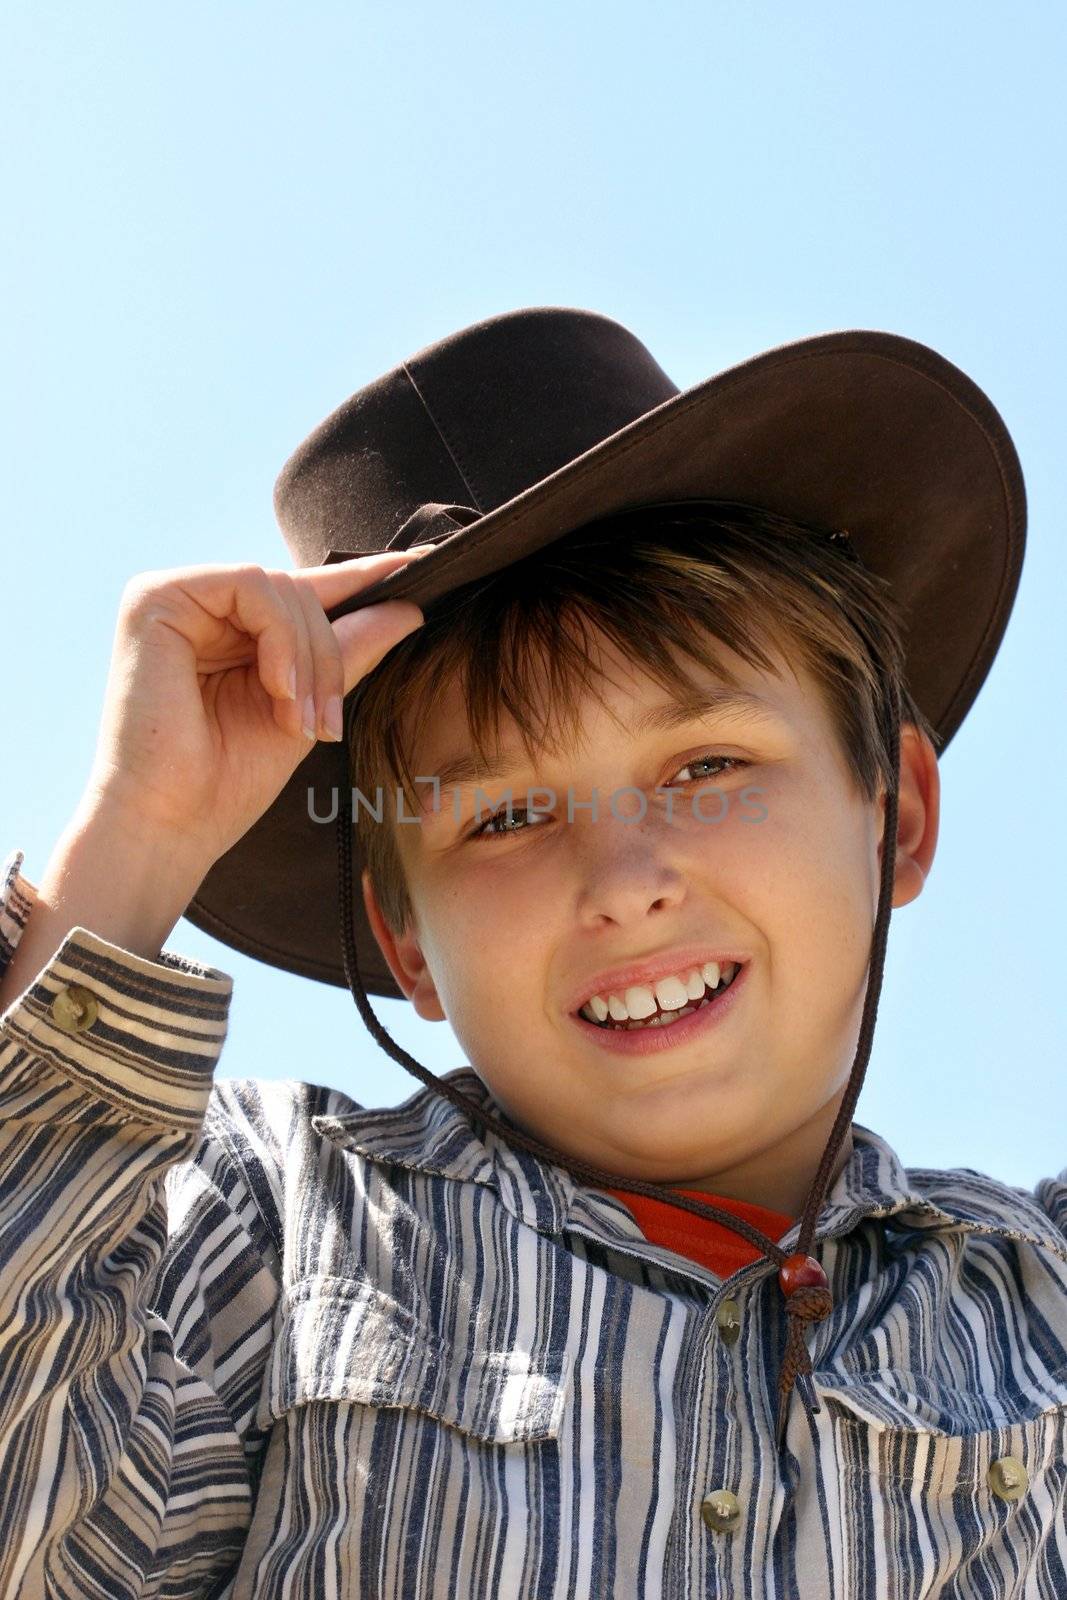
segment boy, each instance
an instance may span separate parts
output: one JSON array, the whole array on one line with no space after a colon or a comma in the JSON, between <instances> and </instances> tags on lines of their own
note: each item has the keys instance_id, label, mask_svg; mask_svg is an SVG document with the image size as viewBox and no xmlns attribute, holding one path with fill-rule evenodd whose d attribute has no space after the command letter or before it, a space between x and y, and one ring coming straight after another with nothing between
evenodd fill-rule
<instances>
[{"instance_id":1,"label":"boy","mask_svg":"<svg viewBox=\"0 0 1067 1600\"><path fill-rule=\"evenodd\" d=\"M1067 1572L1067 1184L1047 1182L1031 1197L971 1173L905 1172L886 1143L850 1120L870 1045L888 911L920 893L936 847L940 747L972 704L1004 630L1022 559L1022 483L1009 438L984 395L933 352L881 334L830 335L770 353L680 396L631 334L589 313L538 309L462 330L359 393L307 439L278 480L278 511L299 572L206 567L144 576L125 594L98 753L86 796L36 892L10 861L3 909L3 1370L0 1382L4 1595L999 1596L1061 1594ZM401 1107L367 1111L334 1089L210 1080L224 1038L230 979L161 948L185 908L195 921L266 960L353 988L408 996L424 1018L448 1018L472 1063L440 1082L392 1046L428 1086ZM329 804L339 772L354 783L362 906L354 896L347 806ZM341 895L342 929L325 934L331 887Z\"/></svg>"}]
</instances>

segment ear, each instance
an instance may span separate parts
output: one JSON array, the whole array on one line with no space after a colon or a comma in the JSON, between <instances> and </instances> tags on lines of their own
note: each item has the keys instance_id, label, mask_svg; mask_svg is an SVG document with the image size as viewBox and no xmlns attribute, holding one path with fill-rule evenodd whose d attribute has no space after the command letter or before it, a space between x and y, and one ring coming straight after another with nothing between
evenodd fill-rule
<instances>
[{"instance_id":1,"label":"ear","mask_svg":"<svg viewBox=\"0 0 1067 1600\"><path fill-rule=\"evenodd\" d=\"M379 947L397 984L423 1020L446 1020L446 1015L438 997L434 983L410 924L401 935L395 935L384 919L372 885L369 870L364 868L361 878L362 893L367 917Z\"/></svg>"},{"instance_id":2,"label":"ear","mask_svg":"<svg viewBox=\"0 0 1067 1600\"><path fill-rule=\"evenodd\" d=\"M911 902L921 893L935 853L938 834L940 799L940 777L936 754L928 737L910 722L901 726L898 814L892 905L895 909ZM881 832L884 839L885 813L885 792L881 797ZM879 863L882 856L881 838L878 849Z\"/></svg>"}]
</instances>

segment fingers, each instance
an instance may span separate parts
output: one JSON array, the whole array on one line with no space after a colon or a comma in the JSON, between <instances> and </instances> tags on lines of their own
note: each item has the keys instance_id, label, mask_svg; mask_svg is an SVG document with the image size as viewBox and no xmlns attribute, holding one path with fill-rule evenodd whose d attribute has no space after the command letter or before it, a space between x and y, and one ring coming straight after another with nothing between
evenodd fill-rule
<instances>
[{"instance_id":1,"label":"fingers","mask_svg":"<svg viewBox=\"0 0 1067 1600\"><path fill-rule=\"evenodd\" d=\"M406 550L388 551L364 557L355 557L348 561L294 570L291 575L298 587L311 589L324 612L393 572L420 558L436 546L422 545Z\"/></svg>"},{"instance_id":2,"label":"fingers","mask_svg":"<svg viewBox=\"0 0 1067 1600\"><path fill-rule=\"evenodd\" d=\"M395 601L370 606L331 625L325 609L422 556L429 545L290 572L249 565L230 567L211 565L141 575L128 584L124 602L140 625L163 620L192 644L200 674L239 664L243 640L253 649L258 679L271 699L274 721L283 732L306 741L342 738L341 703L346 692L404 636L423 621L421 610L411 602Z\"/></svg>"},{"instance_id":3,"label":"fingers","mask_svg":"<svg viewBox=\"0 0 1067 1600\"><path fill-rule=\"evenodd\" d=\"M385 655L402 639L422 625L425 618L420 608L411 601L384 601L338 619L329 625L337 638L343 663L345 694L378 665Z\"/></svg>"},{"instance_id":4,"label":"fingers","mask_svg":"<svg viewBox=\"0 0 1067 1600\"><path fill-rule=\"evenodd\" d=\"M297 580L324 569L303 569L293 573L273 571L265 575L285 607L291 621L291 662L297 673L295 698L275 702L275 719L284 730L312 741L319 739L338 741L343 737L343 697L402 638L424 622L420 608L410 602L384 602L330 624L316 585ZM407 563L413 552L396 552L358 562L368 570L351 576L345 588L349 594L384 575L382 569L392 570Z\"/></svg>"},{"instance_id":5,"label":"fingers","mask_svg":"<svg viewBox=\"0 0 1067 1600\"><path fill-rule=\"evenodd\" d=\"M267 576L290 619L287 698L274 704L274 719L283 730L308 742L315 738L314 696L315 664L306 612L296 588L285 572L269 572Z\"/></svg>"},{"instance_id":6,"label":"fingers","mask_svg":"<svg viewBox=\"0 0 1067 1600\"><path fill-rule=\"evenodd\" d=\"M286 575L267 572L259 566L249 565L205 574L212 583L187 580L187 590L207 612L220 619L227 618L254 646L258 678L273 702L273 718L280 729L290 735L301 735L300 686L310 684L313 676L304 611L291 585L276 581Z\"/></svg>"},{"instance_id":7,"label":"fingers","mask_svg":"<svg viewBox=\"0 0 1067 1600\"><path fill-rule=\"evenodd\" d=\"M323 608L309 587L294 585L293 592L302 611L310 653L313 682L299 703L302 708L302 730L306 736L334 740L342 738L342 698L344 691L344 671L339 641L325 615Z\"/></svg>"},{"instance_id":8,"label":"fingers","mask_svg":"<svg viewBox=\"0 0 1067 1600\"><path fill-rule=\"evenodd\" d=\"M343 737L343 697L371 670L398 641L423 623L421 608L410 602L384 602L330 624L325 610L419 557L434 546L424 545L401 551L393 551L271 576L288 577L303 619L311 659L310 678L306 684L300 670L297 697L304 735L313 726L315 738L339 740Z\"/></svg>"}]
</instances>

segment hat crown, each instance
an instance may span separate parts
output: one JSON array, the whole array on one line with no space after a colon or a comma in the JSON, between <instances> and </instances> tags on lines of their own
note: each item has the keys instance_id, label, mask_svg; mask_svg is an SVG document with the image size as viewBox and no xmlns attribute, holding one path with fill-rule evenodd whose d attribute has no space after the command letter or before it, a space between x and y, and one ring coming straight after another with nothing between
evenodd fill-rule
<instances>
[{"instance_id":1,"label":"hat crown","mask_svg":"<svg viewBox=\"0 0 1067 1600\"><path fill-rule=\"evenodd\" d=\"M320 564L332 553L368 554L416 540L396 537L404 524L425 506L467 507L480 514L491 512L680 392L645 347L626 327L598 313L568 308L524 308L488 319L429 345L352 395L315 428L283 466L273 490L277 518L296 565Z\"/></svg>"}]
</instances>

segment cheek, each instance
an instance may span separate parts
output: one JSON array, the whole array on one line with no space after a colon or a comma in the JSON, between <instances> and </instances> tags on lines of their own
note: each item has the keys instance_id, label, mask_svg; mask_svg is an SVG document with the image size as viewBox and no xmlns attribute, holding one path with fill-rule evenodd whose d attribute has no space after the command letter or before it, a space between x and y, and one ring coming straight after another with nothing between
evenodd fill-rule
<instances>
[{"instance_id":1,"label":"cheek","mask_svg":"<svg viewBox=\"0 0 1067 1600\"><path fill-rule=\"evenodd\" d=\"M870 954L874 915L869 894L869 869L859 840L854 830L842 829L824 842L817 841L805 859L804 876L796 881L791 969L797 1005L813 1019L834 1029L849 1026L856 1006L860 1003Z\"/></svg>"},{"instance_id":2,"label":"cheek","mask_svg":"<svg viewBox=\"0 0 1067 1600\"><path fill-rule=\"evenodd\" d=\"M768 790L759 798L767 814L757 823L730 822L728 849L704 848L702 861L710 894L737 907L768 944L772 976L808 991L826 988L828 979L840 972L845 983L856 958L869 952L873 920L869 905L870 876L869 837L861 819L813 785L802 802L785 792Z\"/></svg>"},{"instance_id":3,"label":"cheek","mask_svg":"<svg viewBox=\"0 0 1067 1600\"><path fill-rule=\"evenodd\" d=\"M499 935L517 943L533 938L554 905L559 906L558 872L545 854L502 846L498 858L489 860L495 846L487 843L481 856L473 845L470 857L429 895L426 902L439 924L448 928L453 939L459 938L458 929L469 936L494 939Z\"/></svg>"},{"instance_id":4,"label":"cheek","mask_svg":"<svg viewBox=\"0 0 1067 1600\"><path fill-rule=\"evenodd\" d=\"M461 1028L484 1035L513 1027L516 1015L533 1016L532 1007L541 1004L538 983L557 932L553 916L559 917L560 895L553 892L552 874L516 860L491 862L478 859L449 875L449 882L424 882L420 902L422 947L436 979L439 993L457 1035Z\"/></svg>"}]
</instances>

